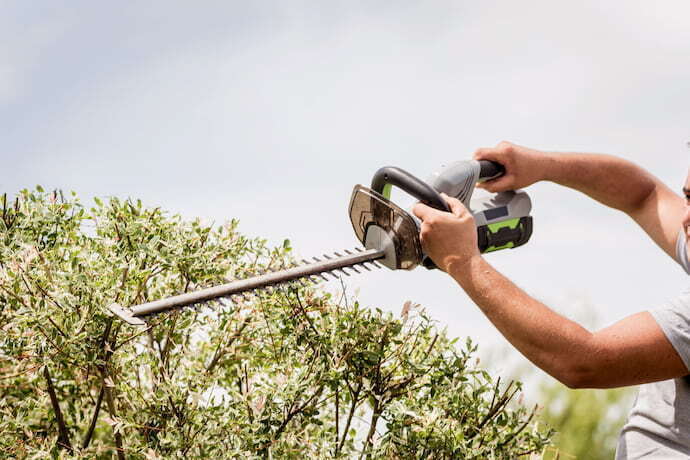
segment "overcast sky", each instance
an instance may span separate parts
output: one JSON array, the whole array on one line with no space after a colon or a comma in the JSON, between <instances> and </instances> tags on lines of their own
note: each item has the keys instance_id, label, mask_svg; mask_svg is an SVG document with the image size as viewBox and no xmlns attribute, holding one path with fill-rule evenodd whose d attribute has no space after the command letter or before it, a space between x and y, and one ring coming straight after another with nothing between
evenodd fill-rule
<instances>
[{"instance_id":1,"label":"overcast sky","mask_svg":"<svg viewBox=\"0 0 690 460\"><path fill-rule=\"evenodd\" d=\"M613 153L641 164L677 190L687 173L690 133L690 4L686 1L433 1L242 1L161 2L69 2L69 8L50 2L0 1L0 194L38 185L76 191L87 201L94 196L131 196L189 217L199 216L217 222L238 217L243 233L277 242L289 237L298 255L309 256L357 246L346 211L351 191L355 183L368 184L376 168L394 164L425 178L443 163L469 158L475 149L504 139L541 149ZM539 184L529 189L533 201L534 235L526 247L487 255L488 260L527 291L573 319L595 309L601 327L643 309L654 308L686 288L686 277L627 217L553 184ZM349 277L348 286L365 304L398 311L407 298L424 305L454 335L472 335L483 349L506 345L487 320L450 279L440 272L418 269L412 272L381 271L368 277ZM407 207L412 201L394 192L394 198Z\"/></svg>"}]
</instances>

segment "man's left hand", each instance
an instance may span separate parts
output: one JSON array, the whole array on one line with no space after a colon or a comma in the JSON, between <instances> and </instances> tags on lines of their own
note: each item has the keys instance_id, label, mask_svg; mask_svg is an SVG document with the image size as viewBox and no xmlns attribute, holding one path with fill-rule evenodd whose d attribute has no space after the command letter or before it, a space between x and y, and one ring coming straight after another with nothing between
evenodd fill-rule
<instances>
[{"instance_id":1,"label":"man's left hand","mask_svg":"<svg viewBox=\"0 0 690 460\"><path fill-rule=\"evenodd\" d=\"M425 252L441 270L450 273L454 267L461 266L475 258L480 256L477 239L477 232L474 218L464 205L457 199L441 194L451 209L450 213L438 210L418 202L413 208L413 212L422 222L420 233L420 239Z\"/></svg>"}]
</instances>

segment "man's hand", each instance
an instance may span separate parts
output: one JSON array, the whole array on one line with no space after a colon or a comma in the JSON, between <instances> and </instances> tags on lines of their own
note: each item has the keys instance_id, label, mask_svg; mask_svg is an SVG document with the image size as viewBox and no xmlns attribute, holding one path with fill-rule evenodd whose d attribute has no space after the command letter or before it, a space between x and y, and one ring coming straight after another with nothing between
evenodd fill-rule
<instances>
[{"instance_id":1,"label":"man's hand","mask_svg":"<svg viewBox=\"0 0 690 460\"><path fill-rule=\"evenodd\" d=\"M497 179L479 184L479 186L493 193L523 188L546 178L546 169L549 159L547 153L503 141L493 148L480 148L474 154L474 160L489 160L502 164L505 169L505 174Z\"/></svg>"},{"instance_id":2,"label":"man's hand","mask_svg":"<svg viewBox=\"0 0 690 460\"><path fill-rule=\"evenodd\" d=\"M500 178L479 184L480 187L494 193L526 187L538 181L546 180L578 190L605 205L624 212L633 218L664 251L675 260L675 246L685 210L685 201L648 172L626 160L608 155L593 154L544 152L517 145L505 141L492 148L479 148L474 155L474 159L495 161L503 165L506 171Z\"/></svg>"},{"instance_id":3,"label":"man's hand","mask_svg":"<svg viewBox=\"0 0 690 460\"><path fill-rule=\"evenodd\" d=\"M450 273L453 266L460 266L480 255L478 247L477 234L474 218L460 201L442 194L451 209L451 213L438 210L418 202L413 209L413 213L422 221L420 232L420 239L425 252L441 270Z\"/></svg>"}]
</instances>

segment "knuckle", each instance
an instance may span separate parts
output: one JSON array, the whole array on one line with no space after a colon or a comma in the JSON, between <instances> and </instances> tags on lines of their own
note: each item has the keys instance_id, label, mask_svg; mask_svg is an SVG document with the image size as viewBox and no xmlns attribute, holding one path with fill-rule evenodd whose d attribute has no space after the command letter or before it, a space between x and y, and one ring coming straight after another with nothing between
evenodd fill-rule
<instances>
[{"instance_id":1,"label":"knuckle","mask_svg":"<svg viewBox=\"0 0 690 460\"><path fill-rule=\"evenodd\" d=\"M504 154L508 154L513 153L514 149L514 144L508 141L502 141L498 144L497 148Z\"/></svg>"},{"instance_id":2,"label":"knuckle","mask_svg":"<svg viewBox=\"0 0 690 460\"><path fill-rule=\"evenodd\" d=\"M486 149L484 148L479 148L477 149L476 149L473 155L475 158L478 157L482 156L486 151Z\"/></svg>"}]
</instances>

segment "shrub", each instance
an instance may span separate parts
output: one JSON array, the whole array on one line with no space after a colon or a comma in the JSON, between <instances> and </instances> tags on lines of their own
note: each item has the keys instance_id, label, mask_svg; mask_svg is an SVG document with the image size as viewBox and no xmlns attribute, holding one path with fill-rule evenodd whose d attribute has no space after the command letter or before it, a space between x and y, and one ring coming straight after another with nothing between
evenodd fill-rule
<instances>
[{"instance_id":1,"label":"shrub","mask_svg":"<svg viewBox=\"0 0 690 460\"><path fill-rule=\"evenodd\" d=\"M112 199L85 208L74 194L66 198L59 192L47 193L40 189L20 192L14 201L0 196L0 450L17 458L305 458L510 458L542 451L552 432L539 429L531 411L521 406L507 407L520 387L517 383L501 386L470 359L476 347L468 339L462 348L436 328L426 313L407 303L400 318L376 309L364 308L342 293L333 295L309 284L285 286L252 297L223 300L150 318L146 328L135 329L112 317L105 307L113 302L130 305L247 276L291 263L289 242L271 249L264 240L245 237L237 231L237 220L216 228L144 207L140 201Z\"/></svg>"}]
</instances>

